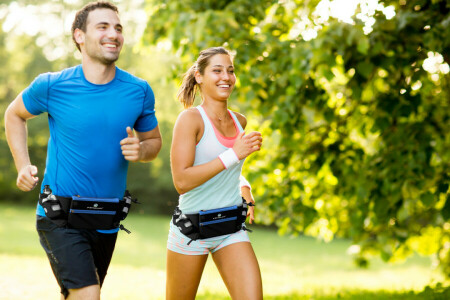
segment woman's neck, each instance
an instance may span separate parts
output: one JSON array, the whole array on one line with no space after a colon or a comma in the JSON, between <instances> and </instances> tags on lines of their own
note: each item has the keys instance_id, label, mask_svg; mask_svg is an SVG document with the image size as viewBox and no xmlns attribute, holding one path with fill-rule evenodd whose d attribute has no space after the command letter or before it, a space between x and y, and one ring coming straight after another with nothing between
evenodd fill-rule
<instances>
[{"instance_id":1,"label":"woman's neck","mask_svg":"<svg viewBox=\"0 0 450 300\"><path fill-rule=\"evenodd\" d=\"M226 120L229 116L227 106L227 101L217 101L213 100L207 101L203 100L201 105L204 109L210 118L213 118L222 121Z\"/></svg>"}]
</instances>

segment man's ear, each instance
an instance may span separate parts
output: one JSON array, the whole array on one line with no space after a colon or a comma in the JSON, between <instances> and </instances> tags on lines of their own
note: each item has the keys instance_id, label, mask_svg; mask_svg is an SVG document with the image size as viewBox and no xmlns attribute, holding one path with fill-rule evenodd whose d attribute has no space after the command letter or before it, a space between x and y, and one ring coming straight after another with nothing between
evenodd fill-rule
<instances>
[{"instance_id":1,"label":"man's ear","mask_svg":"<svg viewBox=\"0 0 450 300\"><path fill-rule=\"evenodd\" d=\"M84 44L85 39L85 35L83 31L81 30L82 29L76 28L74 32L74 36L75 40L79 45Z\"/></svg>"},{"instance_id":2,"label":"man's ear","mask_svg":"<svg viewBox=\"0 0 450 300\"><path fill-rule=\"evenodd\" d=\"M197 84L201 84L202 82L202 76L198 70L196 70L194 74L194 76L196 80Z\"/></svg>"}]
</instances>

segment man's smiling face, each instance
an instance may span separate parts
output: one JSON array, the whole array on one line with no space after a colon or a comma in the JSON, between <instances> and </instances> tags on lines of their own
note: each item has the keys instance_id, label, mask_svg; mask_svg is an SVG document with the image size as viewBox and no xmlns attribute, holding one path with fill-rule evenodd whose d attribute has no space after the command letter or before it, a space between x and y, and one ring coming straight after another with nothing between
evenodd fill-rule
<instances>
[{"instance_id":1,"label":"man's smiling face","mask_svg":"<svg viewBox=\"0 0 450 300\"><path fill-rule=\"evenodd\" d=\"M118 59L124 40L122 33L122 27L117 13L109 9L97 9L90 12L87 19L86 33L84 33L84 43L81 43L81 48L92 60L96 60L104 64L112 64Z\"/></svg>"}]
</instances>

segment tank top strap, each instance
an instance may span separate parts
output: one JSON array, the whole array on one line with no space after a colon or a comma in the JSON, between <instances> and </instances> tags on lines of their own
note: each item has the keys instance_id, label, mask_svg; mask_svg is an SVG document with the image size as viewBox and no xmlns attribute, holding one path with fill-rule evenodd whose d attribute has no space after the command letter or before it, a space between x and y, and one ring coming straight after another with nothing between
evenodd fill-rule
<instances>
[{"instance_id":1,"label":"tank top strap","mask_svg":"<svg viewBox=\"0 0 450 300\"><path fill-rule=\"evenodd\" d=\"M199 111L201 115L205 126L204 131L204 136L206 132L210 132L210 131L214 132L214 130L213 126L210 121L206 113L203 108L199 105L200 106L196 106L197 110Z\"/></svg>"},{"instance_id":2,"label":"tank top strap","mask_svg":"<svg viewBox=\"0 0 450 300\"><path fill-rule=\"evenodd\" d=\"M244 130L241 125L235 114L230 110L228 109L229 114L231 115L233 119L235 124L239 130L239 132L245 131Z\"/></svg>"},{"instance_id":3,"label":"tank top strap","mask_svg":"<svg viewBox=\"0 0 450 300\"><path fill-rule=\"evenodd\" d=\"M205 124L206 127L207 125L210 129L214 130L213 124L211 122L205 111L201 105L197 106L196 107L199 111ZM235 114L229 108L228 111L231 116L232 117L235 124L239 130L239 132L245 131L244 130L241 125Z\"/></svg>"}]
</instances>

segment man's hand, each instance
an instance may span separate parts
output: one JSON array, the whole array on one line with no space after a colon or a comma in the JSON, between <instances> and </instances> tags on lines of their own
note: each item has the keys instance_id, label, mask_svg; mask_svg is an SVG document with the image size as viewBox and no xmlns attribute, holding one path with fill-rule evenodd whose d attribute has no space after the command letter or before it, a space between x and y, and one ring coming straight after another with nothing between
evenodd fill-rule
<instances>
[{"instance_id":1,"label":"man's hand","mask_svg":"<svg viewBox=\"0 0 450 300\"><path fill-rule=\"evenodd\" d=\"M16 183L18 188L23 191L29 191L33 190L36 186L38 182L39 178L34 176L37 175L38 171L37 167L33 165L27 165L21 169L18 174L17 181Z\"/></svg>"},{"instance_id":2,"label":"man's hand","mask_svg":"<svg viewBox=\"0 0 450 300\"><path fill-rule=\"evenodd\" d=\"M128 136L128 137L124 139L120 142L122 153L125 159L129 161L136 162L140 160L140 153L141 147L139 138L135 137L134 133L130 127L127 127L126 129Z\"/></svg>"}]
</instances>

